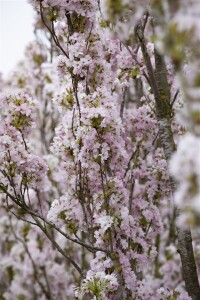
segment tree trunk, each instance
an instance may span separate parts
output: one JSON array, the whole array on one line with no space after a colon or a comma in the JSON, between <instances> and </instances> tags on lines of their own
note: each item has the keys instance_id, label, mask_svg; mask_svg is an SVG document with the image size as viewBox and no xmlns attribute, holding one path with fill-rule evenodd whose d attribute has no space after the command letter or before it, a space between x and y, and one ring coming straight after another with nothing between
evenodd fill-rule
<instances>
[{"instance_id":1,"label":"tree trunk","mask_svg":"<svg viewBox=\"0 0 200 300\"><path fill-rule=\"evenodd\" d=\"M161 142L167 162L170 159L173 153L176 149L171 126L172 109L170 103L170 87L167 80L167 74L165 62L163 57L155 50L155 72L153 69L150 58L147 51L142 24L139 22L136 28L136 32L141 48L146 66L149 79L154 94L156 105L156 113L159 129L159 133ZM196 266L194 257L191 232L189 228L183 229L177 226L176 230L178 239L178 251L180 255L181 259L182 267L182 273L185 284L185 288L192 300L200 300L200 289ZM172 185L172 191L174 192L176 187L175 182L171 179Z\"/></svg>"}]
</instances>

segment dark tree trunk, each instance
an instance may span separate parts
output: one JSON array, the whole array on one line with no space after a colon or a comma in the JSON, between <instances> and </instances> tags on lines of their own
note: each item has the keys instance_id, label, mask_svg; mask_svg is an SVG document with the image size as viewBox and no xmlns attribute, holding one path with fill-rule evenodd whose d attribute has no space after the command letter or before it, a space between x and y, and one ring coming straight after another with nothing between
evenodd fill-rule
<instances>
[{"instance_id":1,"label":"dark tree trunk","mask_svg":"<svg viewBox=\"0 0 200 300\"><path fill-rule=\"evenodd\" d=\"M140 43L141 48L146 66L149 79L154 95L155 100L156 104L156 113L159 129L159 133L160 139L164 152L167 162L170 159L173 153L176 149L171 126L172 109L170 103L170 87L167 80L167 74L165 62L163 57L155 50L155 72L152 66L150 58L147 51L143 27L141 23L138 23L136 30L136 34ZM194 257L191 232L189 228L183 229L177 226L176 230L178 239L178 251L180 255L182 264L182 273L185 284L186 290L193 300L200 300L200 289L196 266ZM175 191L175 183L172 179L172 190Z\"/></svg>"}]
</instances>

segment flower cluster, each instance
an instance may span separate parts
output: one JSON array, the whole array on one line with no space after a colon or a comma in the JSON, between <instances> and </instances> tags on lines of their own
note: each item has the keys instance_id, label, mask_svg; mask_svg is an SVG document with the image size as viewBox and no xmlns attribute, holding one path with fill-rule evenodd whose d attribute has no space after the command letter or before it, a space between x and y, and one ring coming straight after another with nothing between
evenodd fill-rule
<instances>
[{"instance_id":1,"label":"flower cluster","mask_svg":"<svg viewBox=\"0 0 200 300\"><path fill-rule=\"evenodd\" d=\"M82 299L82 297L86 294L91 294L95 296L91 299L110 299L106 296L110 293L108 292L113 292L117 290L118 286L117 278L116 278L115 274L112 274L108 275L104 272L98 272L94 274L91 270L89 273L88 271L86 278L83 282L81 288L76 289L75 294L75 296L79 298L77 299Z\"/></svg>"},{"instance_id":2,"label":"flower cluster","mask_svg":"<svg viewBox=\"0 0 200 300\"><path fill-rule=\"evenodd\" d=\"M176 141L183 132L178 120L173 119L178 109L182 111L183 102L176 88L182 88L184 94L192 99L192 104L187 111L188 127L195 123L194 134L188 134L183 137L170 164L171 172L180 185L175 195L176 203L186 210L190 198L190 210L199 215L200 174L199 139L198 135L199 121L197 98L199 79L195 74L185 82L186 92L173 73L180 69L182 57L179 48L184 42L179 35L180 27L168 28L178 36L177 43L172 40L172 52L165 46L169 56L166 67L161 55L168 36L158 33L166 19L166 11L171 7L157 7L149 1L103 1L29 0L40 14L45 29L47 46L38 40L27 46L24 70L17 72L6 85L19 91L0 97L3 103L0 131L0 184L2 208L0 214L4 237L0 237L6 250L2 255L1 265L7 281L3 286L3 296L6 300L17 299L84 299L120 300L124 299L147 300L190 300L184 289L180 270L181 262L176 250L175 217L172 193L173 189L167 163L166 145L163 141L171 129ZM167 118L163 117L164 111L160 113L157 101L160 96L164 108L168 100ZM8 213L8 209L20 218L16 224ZM181 104L172 109L177 96ZM153 10L143 11L148 4ZM139 36L145 33L147 41ZM159 20L158 24L154 21L153 16ZM137 31L142 24L142 33ZM166 90L169 100L164 98ZM37 31L43 26L38 23ZM187 71L182 78L188 78ZM163 13L163 21L158 17ZM136 37L132 36L135 28Z\"/></svg>"}]
</instances>

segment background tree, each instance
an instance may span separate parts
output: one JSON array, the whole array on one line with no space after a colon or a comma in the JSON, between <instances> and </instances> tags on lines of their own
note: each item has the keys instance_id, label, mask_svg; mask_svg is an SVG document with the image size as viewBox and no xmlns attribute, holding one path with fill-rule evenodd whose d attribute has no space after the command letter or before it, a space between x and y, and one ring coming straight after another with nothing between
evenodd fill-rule
<instances>
[{"instance_id":1,"label":"background tree","mask_svg":"<svg viewBox=\"0 0 200 300\"><path fill-rule=\"evenodd\" d=\"M37 12L36 27L36 40L26 48L24 68L17 71L8 81L1 84L5 92L1 97L2 102L0 135L1 155L0 183L1 195L1 278L1 299L116 299L158 300L176 299L180 300L199 299L199 285L195 259L199 254L199 238L194 229L194 240L192 245L191 231L185 226L198 225L199 175L198 160L199 131L198 110L198 65L199 55L197 50L199 9L195 1L174 4L169 1L93 1L36 0L30 1ZM185 26L185 12L188 8L192 22ZM180 184L176 192L176 183L170 176L168 169L169 160L171 172ZM187 116L185 123L179 118L183 114ZM178 217L179 223L174 225Z\"/></svg>"}]
</instances>

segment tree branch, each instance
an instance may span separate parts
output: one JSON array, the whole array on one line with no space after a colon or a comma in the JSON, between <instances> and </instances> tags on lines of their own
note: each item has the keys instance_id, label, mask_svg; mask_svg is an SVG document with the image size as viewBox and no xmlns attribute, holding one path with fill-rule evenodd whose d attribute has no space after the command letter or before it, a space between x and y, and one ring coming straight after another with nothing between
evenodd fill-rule
<instances>
[{"instance_id":1,"label":"tree branch","mask_svg":"<svg viewBox=\"0 0 200 300\"><path fill-rule=\"evenodd\" d=\"M152 65L151 60L148 54L143 29L141 22L139 22L136 27L136 34L140 43L144 59L147 69L149 80L150 80L155 99L156 105L156 114L159 127L159 133L165 156L167 161L169 161L173 153L176 149L171 126L171 121L172 107L170 103L170 89L169 85L167 81L167 75L165 63L164 58L155 50L155 74ZM192 298L194 300L200 299L200 289L195 261L194 256L192 242L192 238L190 229L183 229L177 226L178 246L182 264L182 270L183 278L185 282L185 287L188 293ZM172 190L175 191L175 182L171 179L172 185Z\"/></svg>"}]
</instances>

